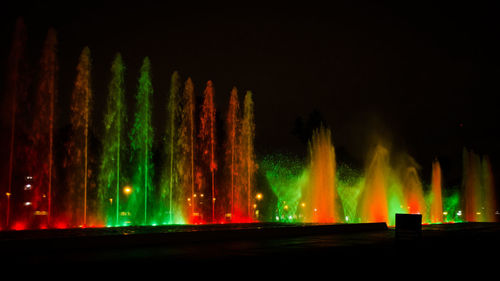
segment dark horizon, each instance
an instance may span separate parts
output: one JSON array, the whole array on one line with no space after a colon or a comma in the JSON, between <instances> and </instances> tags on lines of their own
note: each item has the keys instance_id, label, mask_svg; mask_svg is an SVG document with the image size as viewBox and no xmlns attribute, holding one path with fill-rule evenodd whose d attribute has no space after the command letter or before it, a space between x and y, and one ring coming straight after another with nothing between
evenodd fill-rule
<instances>
[{"instance_id":1,"label":"dark horizon","mask_svg":"<svg viewBox=\"0 0 500 281\"><path fill-rule=\"evenodd\" d=\"M490 156L495 174L498 179L500 162L499 115L495 98L499 90L499 24L493 4L462 5L458 4L379 5L367 2L362 5L338 4L332 7L310 7L274 6L263 9L213 6L163 5L146 1L135 5L115 2L77 8L69 4L36 2L4 4L1 15L3 38L0 53L2 63L0 88L3 96L8 58L15 22L18 17L23 17L27 28L27 59L32 73L36 72L42 44L50 26L58 32L60 69L57 126L63 129L69 109L63 106L69 101L76 73L75 69L81 50L88 45L93 59L94 129L97 135L101 129L99 122L105 102L110 64L117 51L122 54L127 68L126 80L129 108L135 94L140 64L145 55L151 58L155 101L154 110L155 128L161 132L171 74L177 69L183 79L192 78L197 96L201 94L208 80L214 81L217 109L220 117L224 116L232 87L238 87L241 101L245 91L250 90L254 93L256 124L256 149L261 155L278 151L287 151L302 156L307 156L307 146L293 132L297 118L306 119L315 111L331 130L339 161L362 168L369 152L379 139L387 143L395 154L408 153L422 166L421 178L429 179L432 159L439 158L445 179L460 184L463 147Z\"/></svg>"}]
</instances>

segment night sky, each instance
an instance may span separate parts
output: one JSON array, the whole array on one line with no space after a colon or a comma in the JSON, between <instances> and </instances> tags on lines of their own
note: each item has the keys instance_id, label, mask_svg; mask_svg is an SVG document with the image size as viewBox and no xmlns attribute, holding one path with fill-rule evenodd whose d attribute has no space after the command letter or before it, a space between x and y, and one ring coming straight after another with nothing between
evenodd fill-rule
<instances>
[{"instance_id":1,"label":"night sky","mask_svg":"<svg viewBox=\"0 0 500 281\"><path fill-rule=\"evenodd\" d=\"M127 94L131 102L135 93L140 64L146 55L151 58L155 101L154 118L156 127L162 128L170 77L174 70L178 70L183 80L190 76L194 81L196 94L201 95L207 81L214 81L218 112L225 114L231 88L235 86L239 89L241 101L245 90L251 90L254 94L256 120L256 148L260 155L276 151L288 151L305 157L308 148L293 132L297 117L307 121L309 115L319 116L330 129L339 160L362 168L370 150L381 139L395 153L409 153L422 167L422 177L430 178L431 161L436 157L441 161L444 175L451 181L460 182L462 150L464 146L482 154L490 155L497 175L500 167L499 110L495 99L499 94L500 36L498 8L486 3L465 5L415 2L403 6L365 2L319 6L268 5L257 7L187 4L163 5L146 1L136 1L134 5L107 1L95 2L79 1L80 6L43 1L25 3L18 0L16 4L1 3L0 13L2 40L0 45L1 79L0 89L4 89L6 64L16 17L23 16L28 30L28 59L35 69L48 27L54 27L58 33L60 70L59 81L59 127L64 126L70 97L79 55L84 46L89 46L93 60L94 120L100 120L110 77L109 68L116 52L121 52L127 68ZM99 133L99 123L94 123L94 130Z\"/></svg>"}]
</instances>

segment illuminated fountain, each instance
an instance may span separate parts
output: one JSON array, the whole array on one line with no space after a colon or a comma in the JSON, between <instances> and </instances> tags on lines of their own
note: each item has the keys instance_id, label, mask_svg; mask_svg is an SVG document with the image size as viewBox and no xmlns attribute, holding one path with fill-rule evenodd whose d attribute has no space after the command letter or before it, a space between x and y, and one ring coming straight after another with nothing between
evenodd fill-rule
<instances>
[{"instance_id":1,"label":"illuminated fountain","mask_svg":"<svg viewBox=\"0 0 500 281\"><path fill-rule=\"evenodd\" d=\"M155 194L160 198L157 203L156 217L155 221L159 221L167 223L174 223L174 214L180 213L178 202L181 204L185 201L179 202L180 195L179 192L173 192L177 190L174 186L180 186L180 170L181 166L178 165L181 151L179 147L180 143L184 143L188 140L183 139L178 142L180 130L179 131L180 121L181 84L180 77L177 71L172 74L167 108L166 125L164 149L164 157L166 160L163 169L162 176L159 188L159 193ZM184 189L180 188L178 190L182 191Z\"/></svg>"},{"instance_id":2,"label":"illuminated fountain","mask_svg":"<svg viewBox=\"0 0 500 281\"><path fill-rule=\"evenodd\" d=\"M443 208L442 191L441 168L439 163L436 159L432 164L432 177L431 181L430 216L430 223L438 223L443 222Z\"/></svg>"},{"instance_id":3,"label":"illuminated fountain","mask_svg":"<svg viewBox=\"0 0 500 281\"><path fill-rule=\"evenodd\" d=\"M287 154L256 155L254 103L252 92L246 91L241 104L236 86L229 93L224 128L217 128L221 115L215 104L215 85L209 80L197 99L192 79L182 80L178 71L172 74L161 128L154 128L153 111L162 106L154 106L155 96L149 57L143 60L136 89L130 91L135 100L127 105L125 64L119 52L112 61L106 100L102 120L93 118L92 105L93 96L91 55L88 46L83 49L76 67L77 73L68 108L58 108L55 103L58 91L57 37L54 30L49 30L41 55L39 71L33 91L29 92L24 77L23 54L26 40L23 21L18 21L10 57L7 87L10 133L7 137L10 150L4 166L9 168L2 187L1 214L1 229L55 228L216 223L246 223L262 221L313 223L360 223L383 222L393 226L395 213L421 213L425 223L473 221L495 221L496 210L493 175L489 158L464 150L462 189L450 189L444 185L441 167L436 159L432 164L432 178L429 186L420 179L420 166L407 154L394 163L394 153L380 143L367 156L366 168L358 170L337 161L331 130L323 127L315 129L309 141L307 160ZM69 110L68 130L66 134L54 132L54 124L64 110ZM93 125L103 128L95 148L90 143ZM34 102L27 107L26 114L20 114L18 109L32 98ZM134 113L127 119L129 109Z\"/></svg>"},{"instance_id":4,"label":"illuminated fountain","mask_svg":"<svg viewBox=\"0 0 500 281\"><path fill-rule=\"evenodd\" d=\"M418 172L418 166L414 159L408 156L408 164L404 166L403 176L401 176L403 185L403 193L405 197L405 200L408 211L408 213L413 214L422 214L425 220L427 213L426 203L424 197L422 184Z\"/></svg>"},{"instance_id":5,"label":"illuminated fountain","mask_svg":"<svg viewBox=\"0 0 500 281\"><path fill-rule=\"evenodd\" d=\"M373 156L365 173L365 182L358 205L358 215L362 222L389 222L389 215L387 193L389 182L389 175L390 171L389 164L389 157L387 149L379 145L375 149Z\"/></svg>"},{"instance_id":6,"label":"illuminated fountain","mask_svg":"<svg viewBox=\"0 0 500 281\"><path fill-rule=\"evenodd\" d=\"M308 172L300 159L293 155L281 154L271 154L265 156L261 162L261 169L264 171L266 179L273 193L277 199L275 211L272 218L276 221L282 221L287 222L302 221L304 218L304 209L307 207L305 203L301 201L302 195L302 191L307 184L308 176Z\"/></svg>"},{"instance_id":7,"label":"illuminated fountain","mask_svg":"<svg viewBox=\"0 0 500 281\"><path fill-rule=\"evenodd\" d=\"M336 166L335 151L332 143L330 130L322 128L315 131L309 144L310 160L308 179L308 183L303 190L302 203L304 211L304 221L308 222L323 223L332 223L339 222L339 218L336 201L337 201L336 180Z\"/></svg>"},{"instance_id":8,"label":"illuminated fountain","mask_svg":"<svg viewBox=\"0 0 500 281\"><path fill-rule=\"evenodd\" d=\"M490 160L488 156L483 156L481 168L481 173L483 185L483 196L481 201L483 205L481 210L483 213L482 221L495 222L496 220L497 207L495 187L492 168Z\"/></svg>"},{"instance_id":9,"label":"illuminated fountain","mask_svg":"<svg viewBox=\"0 0 500 281\"><path fill-rule=\"evenodd\" d=\"M10 120L9 150L7 182L6 186L5 195L0 197L0 204L5 205L4 214L5 218L0 225L10 225L12 213L11 209L13 204L12 200L14 169L16 156L15 149L19 144L16 140L16 134L19 130L18 119L18 104L26 95L26 89L25 80L22 76L22 72L24 64L24 56L26 41L26 28L23 19L19 18L16 23L11 50L8 60L8 74L6 84L6 89L5 94L8 99L7 102L10 106L10 112L9 116Z\"/></svg>"},{"instance_id":10,"label":"illuminated fountain","mask_svg":"<svg viewBox=\"0 0 500 281\"><path fill-rule=\"evenodd\" d=\"M200 159L202 164L197 173L197 193L199 197L197 202L205 205L200 206L200 211L198 214L201 220L205 220L211 222L215 222L215 206L216 202L215 175L218 167L215 158L215 147L216 143L215 136L215 126L216 110L214 102L214 94L215 94L212 81L208 81L204 93L200 114L200 125L198 135L199 139ZM208 204L204 199L208 197Z\"/></svg>"},{"instance_id":11,"label":"illuminated fountain","mask_svg":"<svg viewBox=\"0 0 500 281\"><path fill-rule=\"evenodd\" d=\"M107 103L104 115L104 132L102 142L102 155L100 160L98 176L98 217L108 225L121 225L120 216L121 174L124 174L122 170L123 153L125 145L124 136L124 131L126 111L124 98L125 98L124 78L125 68L121 55L118 53L113 61L111 68L111 79L108 88L108 92Z\"/></svg>"},{"instance_id":12,"label":"illuminated fountain","mask_svg":"<svg viewBox=\"0 0 500 281\"><path fill-rule=\"evenodd\" d=\"M71 110L71 131L70 138L67 144L67 158L64 165L67 173L67 179L66 183L67 191L67 198L64 202L71 202L64 208L66 211L63 220L68 221L70 225L87 225L87 211L88 171L88 144L90 113L90 103L92 94L91 79L91 60L89 47L85 47L82 52L77 67L77 75L74 88L72 95Z\"/></svg>"},{"instance_id":13,"label":"illuminated fountain","mask_svg":"<svg viewBox=\"0 0 500 281\"><path fill-rule=\"evenodd\" d=\"M195 152L195 132L196 128L195 115L195 108L194 87L191 78L188 78L184 85L184 87L181 104L181 120L179 128L179 138L180 152L178 165L180 174L179 179L179 187L180 193L179 198L179 211L185 219L192 221L192 215L196 212L195 205Z\"/></svg>"},{"instance_id":14,"label":"illuminated fountain","mask_svg":"<svg viewBox=\"0 0 500 281\"><path fill-rule=\"evenodd\" d=\"M228 184L230 188L229 192L227 192L229 198L228 198L230 209L226 211L227 216L230 220L236 217L236 211L240 209L237 204L238 204L240 197L239 190L240 192L239 177L241 156L239 154L241 147L239 136L241 132L240 123L240 110L238 98L238 92L235 86L231 91L226 121L226 126L227 136L226 145L228 149L226 149L226 167L229 177L230 182Z\"/></svg>"},{"instance_id":15,"label":"illuminated fountain","mask_svg":"<svg viewBox=\"0 0 500 281\"><path fill-rule=\"evenodd\" d=\"M266 176L271 188L278 199L275 220L280 221L325 223L339 222L346 223L357 223L385 222L389 225L395 225L395 213L421 214L425 223L435 223L473 221L495 221L495 199L491 167L487 156L480 162L477 155L467 154L464 159L464 210L460 203L461 193L457 190L449 192L443 197L441 167L436 159L432 164L432 178L429 190L425 191L419 175L419 166L412 158L406 155L396 164L392 163L389 150L381 145L377 145L373 151L364 172L359 172L341 164L341 169L336 171L335 155L334 148L331 142L329 130L321 128L314 132L309 146L310 162L307 166L299 160L277 154L272 157L264 158L262 167L266 172Z\"/></svg>"},{"instance_id":16,"label":"illuminated fountain","mask_svg":"<svg viewBox=\"0 0 500 281\"><path fill-rule=\"evenodd\" d=\"M473 222L482 222L495 221L495 213L496 209L494 185L492 176L491 165L487 156L482 158L474 152L464 149L463 158L463 192L464 196L463 199L465 220Z\"/></svg>"},{"instance_id":17,"label":"illuminated fountain","mask_svg":"<svg viewBox=\"0 0 500 281\"><path fill-rule=\"evenodd\" d=\"M32 112L37 117L27 121L24 127L28 129L29 133L25 133L26 139L23 139L21 147L21 156L25 163L19 165L19 169L13 168L23 175L23 180L21 189L16 191L14 186L9 194L16 201L17 209L10 208L8 221L13 228L23 228L28 227L47 228L52 222L52 201L54 146L54 129L55 101L57 93L57 78L58 68L56 52L57 44L56 30L50 29L45 40L40 61L39 60L40 70L35 91L35 102Z\"/></svg>"},{"instance_id":18,"label":"illuminated fountain","mask_svg":"<svg viewBox=\"0 0 500 281\"><path fill-rule=\"evenodd\" d=\"M254 142L255 128L253 107L254 107L251 91L247 91L245 95L243 115L241 127L239 156L240 162L238 175L239 182L238 186L241 188L237 191L238 196L232 208L237 212L237 219L240 221L251 221L253 218L252 203L254 188L254 178L257 166L255 162Z\"/></svg>"},{"instance_id":19,"label":"illuminated fountain","mask_svg":"<svg viewBox=\"0 0 500 281\"><path fill-rule=\"evenodd\" d=\"M130 218L130 223L135 224L148 224L151 201L155 199L151 197L153 190L153 173L154 169L152 159L153 130L151 117L152 113L152 104L151 100L153 93L153 89L151 79L151 66L149 58L145 57L140 72L136 97L136 108L133 126L130 135L130 147L131 151L130 164L132 169L131 174L132 192L127 196L126 200L122 200L122 204L126 213Z\"/></svg>"}]
</instances>

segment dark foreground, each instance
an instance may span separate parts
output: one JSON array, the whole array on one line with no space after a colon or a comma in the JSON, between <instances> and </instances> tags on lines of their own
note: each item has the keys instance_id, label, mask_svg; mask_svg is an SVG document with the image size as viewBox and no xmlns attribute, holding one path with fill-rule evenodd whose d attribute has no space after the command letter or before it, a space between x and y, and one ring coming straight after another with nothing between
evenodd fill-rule
<instances>
[{"instance_id":1,"label":"dark foreground","mask_svg":"<svg viewBox=\"0 0 500 281\"><path fill-rule=\"evenodd\" d=\"M473 264L491 264L500 262L500 223L462 223L424 226L421 238L409 236L396 241L395 230L383 224L307 225L301 224L291 225L258 223L260 224L185 226L129 227L122 228L15 231L0 232L0 245L1 265L13 264L77 264L103 262L108 263L159 263L171 266L215 264L224 267L235 265L260 265L281 267L286 264L290 267L321 264L342 264L355 268L361 263L378 264L388 266L400 263L406 263L425 268L431 266L459 268Z\"/></svg>"}]
</instances>

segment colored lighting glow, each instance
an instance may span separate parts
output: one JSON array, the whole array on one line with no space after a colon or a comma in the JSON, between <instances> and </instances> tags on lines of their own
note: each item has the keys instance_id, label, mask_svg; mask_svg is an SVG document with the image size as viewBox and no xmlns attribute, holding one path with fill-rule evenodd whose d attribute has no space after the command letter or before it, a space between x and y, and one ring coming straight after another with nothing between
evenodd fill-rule
<instances>
[{"instance_id":1,"label":"colored lighting glow","mask_svg":"<svg viewBox=\"0 0 500 281\"><path fill-rule=\"evenodd\" d=\"M30 141L20 140L13 151L25 151L26 155L10 163L9 169L22 171L12 188L5 188L0 214L6 213L7 220L2 220L1 229L55 228L171 224L234 223L264 220L328 223L384 222L394 226L394 216L397 212L422 214L424 223L475 221L494 221L497 214L492 167L489 159L467 150L463 151L463 191L446 189L439 160L432 161L431 183L422 183L419 165L409 155L395 165L390 149L378 143L366 158L367 166L359 171L337 161L332 130L322 127L314 129L307 148L307 160L285 154L270 154L257 158L254 147L255 125L253 94L247 91L241 104L237 89L233 88L230 93L227 114L220 114L215 103L215 87L211 80L207 82L200 101L195 98L193 83L189 77L184 84L178 72L172 74L167 104L159 105L167 109L167 115L161 117L165 128L155 128L153 85L151 60L144 58L137 79L134 104L129 105L125 95L125 64L118 53L112 63L110 80L102 120L92 120L92 61L89 48L85 47L81 52L68 108L58 108L56 103L58 67L57 58L57 38L54 30L49 30L43 49L39 67L39 83L34 86L33 113L28 117ZM69 111L70 133L64 148L54 153L54 145L62 140L54 138L54 121ZM96 142L102 147L92 148L87 144L92 121L103 127L102 139ZM12 146L21 134L13 126L11 141ZM15 79L9 83L22 84L18 74L10 73ZM263 186L257 186L257 170L262 176ZM34 224L30 221L33 216L46 222ZM18 108L21 97L16 97L12 106ZM226 123L223 130L217 127L220 120ZM13 50L14 59L21 57L18 50ZM132 116L126 116L129 108L134 111ZM30 143L31 147L21 147L23 143ZM22 217L22 212L29 213L29 217ZM92 187L92 193L87 193L87 187Z\"/></svg>"},{"instance_id":2,"label":"colored lighting glow","mask_svg":"<svg viewBox=\"0 0 500 281\"><path fill-rule=\"evenodd\" d=\"M132 188L129 186L125 186L123 189L124 194L129 195L132 193Z\"/></svg>"},{"instance_id":3,"label":"colored lighting glow","mask_svg":"<svg viewBox=\"0 0 500 281\"><path fill-rule=\"evenodd\" d=\"M23 230L27 229L26 224L27 223L21 222L16 222L11 228L14 230L20 231L18 230Z\"/></svg>"}]
</instances>

